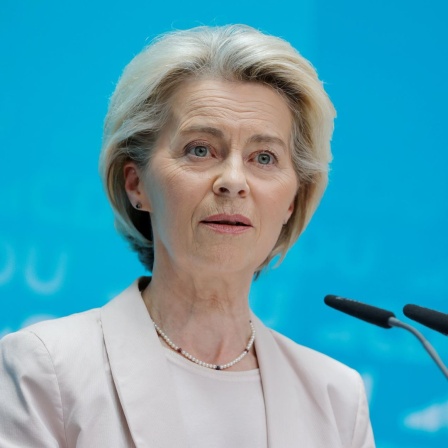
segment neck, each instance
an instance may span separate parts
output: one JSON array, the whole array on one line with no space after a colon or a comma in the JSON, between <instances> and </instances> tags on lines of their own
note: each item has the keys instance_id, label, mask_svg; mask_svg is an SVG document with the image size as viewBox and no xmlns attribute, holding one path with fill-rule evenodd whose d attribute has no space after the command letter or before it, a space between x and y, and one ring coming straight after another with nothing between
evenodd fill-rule
<instances>
[{"instance_id":1,"label":"neck","mask_svg":"<svg viewBox=\"0 0 448 448\"><path fill-rule=\"evenodd\" d=\"M224 276L220 273L193 273L188 270L183 270L178 266L174 269L165 269L155 264L152 280L143 293L144 300L152 319L175 344L202 361L213 364L225 364L237 357L247 344L251 334L250 320L251 316L248 300L252 275L237 274ZM240 363L233 365L229 370L249 370L257 367L254 348Z\"/></svg>"}]
</instances>

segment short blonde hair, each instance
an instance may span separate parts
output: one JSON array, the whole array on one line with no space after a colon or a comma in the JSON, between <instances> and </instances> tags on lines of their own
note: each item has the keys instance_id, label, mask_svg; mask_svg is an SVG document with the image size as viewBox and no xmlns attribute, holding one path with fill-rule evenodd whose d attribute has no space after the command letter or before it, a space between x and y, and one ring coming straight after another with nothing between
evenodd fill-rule
<instances>
[{"instance_id":1,"label":"short blonde hair","mask_svg":"<svg viewBox=\"0 0 448 448\"><path fill-rule=\"evenodd\" d=\"M153 147L169 115L170 99L178 87L187 80L194 78L207 78L260 83L270 86L282 94L289 104L293 117L292 146L292 160L299 182L294 211L288 223L283 228L275 246L257 272L267 265L273 257L279 254L283 257L305 228L317 207L328 182L328 169L331 158L330 140L332 135L335 110L313 68L289 43L277 37L271 36L244 25L230 25L221 27L199 27L188 30L171 32L159 37L132 60L125 69L112 96L105 122L102 151L100 159L100 170L107 194L114 211L116 228L130 243L147 269L152 270L154 259L151 224L149 213L135 210L127 197L123 169L126 162L133 161L143 169L148 165Z\"/></svg>"}]
</instances>

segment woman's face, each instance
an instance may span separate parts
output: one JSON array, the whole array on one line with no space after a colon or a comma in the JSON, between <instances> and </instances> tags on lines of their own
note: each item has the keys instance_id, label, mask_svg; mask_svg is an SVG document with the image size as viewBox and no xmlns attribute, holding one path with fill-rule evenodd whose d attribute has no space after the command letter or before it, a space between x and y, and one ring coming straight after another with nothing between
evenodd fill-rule
<instances>
[{"instance_id":1,"label":"woman's face","mask_svg":"<svg viewBox=\"0 0 448 448\"><path fill-rule=\"evenodd\" d=\"M291 141L292 115L285 100L271 88L262 84L211 80L196 80L183 84L172 99L172 114L157 143L147 170L140 174L137 187L131 200L141 202L144 210L150 211L154 235L155 265L168 262L175 268L209 270L224 273L246 270L252 274L273 249L283 226L292 214L298 183L291 159Z\"/></svg>"}]
</instances>

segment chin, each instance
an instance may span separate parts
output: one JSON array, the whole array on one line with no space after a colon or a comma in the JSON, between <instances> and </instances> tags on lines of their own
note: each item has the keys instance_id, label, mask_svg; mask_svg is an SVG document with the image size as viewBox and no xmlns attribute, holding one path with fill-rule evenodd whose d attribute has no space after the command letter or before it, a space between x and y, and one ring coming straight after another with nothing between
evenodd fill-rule
<instances>
[{"instance_id":1,"label":"chin","mask_svg":"<svg viewBox=\"0 0 448 448\"><path fill-rule=\"evenodd\" d=\"M220 275L234 273L242 273L246 272L252 276L258 267L262 264L266 257L255 258L255 257L248 259L247 255L250 249L245 251L237 250L227 250L209 251L205 254L199 254L193 258L194 260L189 259L189 266L194 266L206 272L215 272Z\"/></svg>"}]
</instances>

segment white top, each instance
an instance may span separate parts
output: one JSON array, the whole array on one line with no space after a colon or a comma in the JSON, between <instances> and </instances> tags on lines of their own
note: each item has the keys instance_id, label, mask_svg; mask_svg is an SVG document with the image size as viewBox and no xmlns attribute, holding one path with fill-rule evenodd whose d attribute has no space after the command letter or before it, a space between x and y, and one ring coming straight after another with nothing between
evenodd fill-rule
<instances>
[{"instance_id":1,"label":"white top","mask_svg":"<svg viewBox=\"0 0 448 448\"><path fill-rule=\"evenodd\" d=\"M266 420L264 399L259 369L247 371L217 371L194 364L170 349L165 350L174 381L176 394L178 398L179 407L187 433L187 446L198 448L227 448L231 447L246 448L267 448Z\"/></svg>"}]
</instances>

